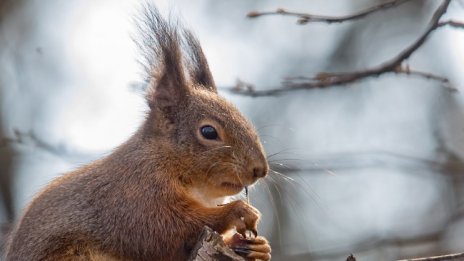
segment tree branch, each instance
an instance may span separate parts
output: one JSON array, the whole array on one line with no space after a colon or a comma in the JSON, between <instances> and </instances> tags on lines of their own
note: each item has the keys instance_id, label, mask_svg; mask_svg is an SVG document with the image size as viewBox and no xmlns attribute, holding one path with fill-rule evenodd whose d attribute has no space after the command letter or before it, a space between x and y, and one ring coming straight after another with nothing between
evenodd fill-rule
<instances>
[{"instance_id":1,"label":"tree branch","mask_svg":"<svg viewBox=\"0 0 464 261\"><path fill-rule=\"evenodd\" d=\"M44 151L46 151L54 155L73 161L88 161L97 158L100 154L96 153L84 152L79 151L64 144L52 144L44 140L38 136L32 131L24 132L14 128L13 133L13 137L0 137L0 149L9 145L16 144L32 145Z\"/></svg>"},{"instance_id":2,"label":"tree branch","mask_svg":"<svg viewBox=\"0 0 464 261\"><path fill-rule=\"evenodd\" d=\"M231 92L254 97L261 96L271 96L280 94L289 91L306 89L323 88L330 86L339 86L353 83L362 79L377 77L387 74L401 74L411 76L416 76L430 80L434 80L439 82L451 90L457 90L451 86L447 78L429 73L410 69L409 66L403 64L408 58L424 44L433 31L439 28L446 26L450 26L462 29L463 23L454 21L440 22L441 17L446 13L451 0L444 0L435 11L426 29L413 43L391 59L371 68L359 71L334 73L330 72L323 72L318 74L314 77L292 77L288 78L282 83L283 87L278 87L265 90L256 90L253 85L239 81L236 86L227 88Z\"/></svg>"},{"instance_id":3,"label":"tree branch","mask_svg":"<svg viewBox=\"0 0 464 261\"><path fill-rule=\"evenodd\" d=\"M287 11L284 9L280 8L275 11L265 12L261 12L253 11L247 14L247 17L251 18L255 18L263 16L280 15L298 17L298 24L302 25L313 22L338 23L363 18L373 13L384 10L392 8L412 0L392 0L366 9L356 13L350 15L340 16L328 16L316 15L305 13Z\"/></svg>"},{"instance_id":4,"label":"tree branch","mask_svg":"<svg viewBox=\"0 0 464 261\"><path fill-rule=\"evenodd\" d=\"M457 21L451 20L447 20L449 21L440 22L439 25L440 27L447 26L453 27L459 29L464 29L464 22Z\"/></svg>"},{"instance_id":5,"label":"tree branch","mask_svg":"<svg viewBox=\"0 0 464 261\"><path fill-rule=\"evenodd\" d=\"M464 253L459 253L457 254L445 255L441 256L429 257L422 258L410 259L398 260L401 261L455 261L464 260Z\"/></svg>"},{"instance_id":6,"label":"tree branch","mask_svg":"<svg viewBox=\"0 0 464 261\"><path fill-rule=\"evenodd\" d=\"M208 227L204 227L204 228L194 248L188 261L214 261L218 260L231 261L246 261L243 257L239 256L224 243L221 236Z\"/></svg>"}]
</instances>

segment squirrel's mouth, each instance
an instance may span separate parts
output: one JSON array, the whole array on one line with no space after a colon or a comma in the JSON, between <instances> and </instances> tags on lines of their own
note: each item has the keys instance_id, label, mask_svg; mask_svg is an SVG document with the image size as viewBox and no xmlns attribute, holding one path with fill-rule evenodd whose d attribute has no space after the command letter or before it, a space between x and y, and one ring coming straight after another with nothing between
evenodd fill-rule
<instances>
[{"instance_id":1,"label":"squirrel's mouth","mask_svg":"<svg viewBox=\"0 0 464 261\"><path fill-rule=\"evenodd\" d=\"M220 184L222 185L221 186L227 189L231 190L235 190L239 191L245 188L243 187L245 186L237 184L228 182L224 182Z\"/></svg>"}]
</instances>

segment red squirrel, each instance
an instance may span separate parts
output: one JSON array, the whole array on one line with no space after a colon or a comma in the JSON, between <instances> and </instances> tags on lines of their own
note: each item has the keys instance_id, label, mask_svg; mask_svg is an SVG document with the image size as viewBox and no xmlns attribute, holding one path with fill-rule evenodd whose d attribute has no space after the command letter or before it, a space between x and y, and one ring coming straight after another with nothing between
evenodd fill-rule
<instances>
[{"instance_id":1,"label":"red squirrel","mask_svg":"<svg viewBox=\"0 0 464 261\"><path fill-rule=\"evenodd\" d=\"M260 217L259 211L244 201L223 202L226 197L237 194L266 175L268 171L268 165L262 145L254 128L231 103L219 96L205 57L198 41L191 32L163 19L155 7L149 6L145 11L140 25L144 38L139 44L145 55L148 75L146 98L149 109L145 120L136 133L106 157L66 174L52 182L32 200L13 231L7 247L6 261L61 260L90 260L173 261L186 260L204 226L208 226L222 235L234 228L241 234L250 231L257 233L257 224ZM258 236L247 240L240 247L239 252L249 260L269 260L271 249L265 238Z\"/></svg>"}]
</instances>

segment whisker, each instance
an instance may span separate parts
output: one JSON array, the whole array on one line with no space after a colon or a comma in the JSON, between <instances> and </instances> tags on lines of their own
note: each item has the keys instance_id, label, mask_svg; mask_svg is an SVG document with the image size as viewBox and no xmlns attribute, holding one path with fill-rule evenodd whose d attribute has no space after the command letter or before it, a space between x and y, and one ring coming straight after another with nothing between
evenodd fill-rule
<instances>
[{"instance_id":1,"label":"whisker","mask_svg":"<svg viewBox=\"0 0 464 261\"><path fill-rule=\"evenodd\" d=\"M289 182L289 184L296 186L302 191L317 204L320 209L324 209L320 203L322 200L316 192L314 192L310 185L307 182L300 174L296 174L302 182L303 182L305 186L304 186L298 182L293 178L272 169L271 168L272 174L276 174L277 175L285 181ZM309 189L312 193L312 194L308 191Z\"/></svg>"},{"instance_id":2,"label":"whisker","mask_svg":"<svg viewBox=\"0 0 464 261\"><path fill-rule=\"evenodd\" d=\"M232 146L227 145L223 145L225 146L215 147L201 153L208 153L219 149L228 148L232 148Z\"/></svg>"},{"instance_id":3,"label":"whisker","mask_svg":"<svg viewBox=\"0 0 464 261\"><path fill-rule=\"evenodd\" d=\"M295 154L292 151L295 149L293 148L286 148L284 149L279 151L275 153L269 154L267 157L268 160L278 155L285 154Z\"/></svg>"},{"instance_id":4,"label":"whisker","mask_svg":"<svg viewBox=\"0 0 464 261\"><path fill-rule=\"evenodd\" d=\"M272 205L273 211L272 210L273 215L276 219L277 225L277 233L279 242L279 246L281 250L283 248L282 239L281 223L279 213L279 209L278 209L274 199L274 197L270 189L268 182L267 183L268 180L266 178L262 180L267 190L266 192L268 193L271 205Z\"/></svg>"},{"instance_id":5,"label":"whisker","mask_svg":"<svg viewBox=\"0 0 464 261\"><path fill-rule=\"evenodd\" d=\"M232 146L224 145L226 146L223 146L212 148L201 153L203 154L207 154L215 151L216 150L226 148L232 148ZM190 167L188 171L189 171L191 174L192 170L196 170L199 165L204 164L204 162L197 162L197 163L191 166ZM209 168L206 173L207 176L209 176L209 173L214 166L220 163L218 162L216 162L216 163L209 167Z\"/></svg>"},{"instance_id":6,"label":"whisker","mask_svg":"<svg viewBox=\"0 0 464 261\"><path fill-rule=\"evenodd\" d=\"M266 128L280 126L284 126L284 124L280 124L277 123L273 124L269 124L262 126L261 126L256 129L258 132L263 129Z\"/></svg>"},{"instance_id":7,"label":"whisker","mask_svg":"<svg viewBox=\"0 0 464 261\"><path fill-rule=\"evenodd\" d=\"M257 135L261 138L265 137L268 138L278 139L278 138L272 135L268 134L259 134Z\"/></svg>"},{"instance_id":8,"label":"whisker","mask_svg":"<svg viewBox=\"0 0 464 261\"><path fill-rule=\"evenodd\" d=\"M231 165L235 168L235 171L232 171L233 175L237 178L241 186L245 185L244 184L242 180L238 174L236 170L237 167L242 168L244 168L244 166L242 166L242 165L235 162L225 161L227 162L222 162L220 163L225 163Z\"/></svg>"},{"instance_id":9,"label":"whisker","mask_svg":"<svg viewBox=\"0 0 464 261\"><path fill-rule=\"evenodd\" d=\"M295 206L295 203L298 201L294 199L296 198L291 197L291 193L286 193L286 196L287 194L289 200L287 201L285 201L289 203L290 210L292 210L295 214L299 216L297 219L300 224L301 227L304 227L305 224L302 222L303 218L303 217L300 212L296 211L298 209L296 204ZM269 176L270 179L274 181L273 184L282 202L283 199L282 194L282 193L279 187L280 187L278 182L275 181L272 177L273 176ZM302 234L304 238L304 242L309 242L308 239L306 232L307 231L302 231ZM302 206L301 209L304 209Z\"/></svg>"},{"instance_id":10,"label":"whisker","mask_svg":"<svg viewBox=\"0 0 464 261\"><path fill-rule=\"evenodd\" d=\"M270 167L273 168L275 166L280 167L278 168L283 168L287 170L291 171L295 170L295 166L288 165L286 164L280 163L268 162L270 163Z\"/></svg>"},{"instance_id":11,"label":"whisker","mask_svg":"<svg viewBox=\"0 0 464 261\"><path fill-rule=\"evenodd\" d=\"M297 175L302 183L306 186L302 186L300 183L296 182L299 186L301 186L306 195L312 199L319 209L320 209L325 212L327 212L327 209L319 202L322 202L322 200L318 193L314 191L314 190L312 187L301 174L297 174Z\"/></svg>"},{"instance_id":12,"label":"whisker","mask_svg":"<svg viewBox=\"0 0 464 261\"><path fill-rule=\"evenodd\" d=\"M294 182L296 181L292 178L279 172L274 170L270 168L270 172L271 171L274 173L279 175L286 180Z\"/></svg>"},{"instance_id":13,"label":"whisker","mask_svg":"<svg viewBox=\"0 0 464 261\"><path fill-rule=\"evenodd\" d=\"M214 167L218 165L220 162L216 162L212 164L208 169L206 173L206 177L209 178L212 172L211 171Z\"/></svg>"},{"instance_id":14,"label":"whisker","mask_svg":"<svg viewBox=\"0 0 464 261\"><path fill-rule=\"evenodd\" d=\"M273 157L282 153L284 151L281 151L267 155L267 158L268 160Z\"/></svg>"},{"instance_id":15,"label":"whisker","mask_svg":"<svg viewBox=\"0 0 464 261\"><path fill-rule=\"evenodd\" d=\"M272 176L268 176L270 181L272 181L273 184L279 196L279 199L282 203L283 199L282 195L278 186L278 184L275 179L272 178Z\"/></svg>"},{"instance_id":16,"label":"whisker","mask_svg":"<svg viewBox=\"0 0 464 261\"><path fill-rule=\"evenodd\" d=\"M279 158L281 159L276 159L268 160L268 162L272 162L285 161L304 161L303 159L295 158Z\"/></svg>"},{"instance_id":17,"label":"whisker","mask_svg":"<svg viewBox=\"0 0 464 261\"><path fill-rule=\"evenodd\" d=\"M244 184L240 177L235 170L233 173L237 178L240 184L240 186L243 186Z\"/></svg>"}]
</instances>

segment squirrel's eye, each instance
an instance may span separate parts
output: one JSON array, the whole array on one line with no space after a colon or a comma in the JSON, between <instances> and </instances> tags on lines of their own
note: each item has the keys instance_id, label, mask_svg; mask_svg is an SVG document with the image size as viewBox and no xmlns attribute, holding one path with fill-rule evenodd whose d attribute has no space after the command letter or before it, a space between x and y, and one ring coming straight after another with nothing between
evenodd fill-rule
<instances>
[{"instance_id":1,"label":"squirrel's eye","mask_svg":"<svg viewBox=\"0 0 464 261\"><path fill-rule=\"evenodd\" d=\"M218 138L218 134L215 128L209 125L204 125L206 126L202 126L200 130L203 137L210 140L217 140Z\"/></svg>"}]
</instances>

